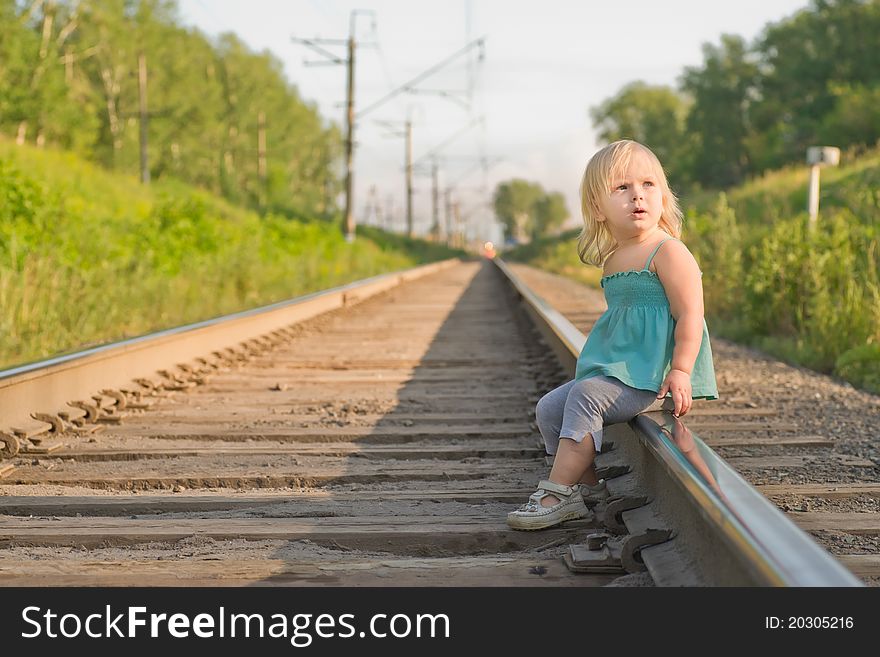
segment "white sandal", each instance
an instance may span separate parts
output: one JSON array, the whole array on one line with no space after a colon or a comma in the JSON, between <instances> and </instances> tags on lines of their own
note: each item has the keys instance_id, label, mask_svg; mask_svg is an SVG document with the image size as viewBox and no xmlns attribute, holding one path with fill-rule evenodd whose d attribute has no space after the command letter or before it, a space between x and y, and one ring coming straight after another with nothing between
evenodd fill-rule
<instances>
[{"instance_id":1,"label":"white sandal","mask_svg":"<svg viewBox=\"0 0 880 657\"><path fill-rule=\"evenodd\" d=\"M521 530L536 530L554 526L568 520L585 518L590 515L584 503L580 485L567 486L555 483L548 480L541 480L538 485L538 490L530 496L529 501L516 510L509 513L507 519L508 524L511 528ZM555 496L560 500L557 504L547 507L541 506L541 500L549 495Z\"/></svg>"}]
</instances>

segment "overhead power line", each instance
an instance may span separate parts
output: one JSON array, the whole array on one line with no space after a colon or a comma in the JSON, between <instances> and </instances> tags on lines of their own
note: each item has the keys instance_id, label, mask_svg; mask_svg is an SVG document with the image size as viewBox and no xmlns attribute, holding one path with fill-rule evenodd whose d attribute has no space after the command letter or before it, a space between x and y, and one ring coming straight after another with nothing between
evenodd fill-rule
<instances>
[{"instance_id":1,"label":"overhead power line","mask_svg":"<svg viewBox=\"0 0 880 657\"><path fill-rule=\"evenodd\" d=\"M473 41L446 59L432 67L396 89L380 99L357 113L355 117L359 118L401 93L411 91L416 85L475 47L479 46L479 61L484 60L484 48L486 37L482 37Z\"/></svg>"},{"instance_id":2,"label":"overhead power line","mask_svg":"<svg viewBox=\"0 0 880 657\"><path fill-rule=\"evenodd\" d=\"M346 168L346 206L343 221L343 231L348 242L353 242L355 237L355 223L353 209L353 159L355 118L360 118L401 93L413 90L416 85L475 47L479 47L479 61L483 61L485 37L470 42L463 48L357 113L354 112L354 81L356 41L354 37L355 19L358 14L368 13L376 14L370 10L352 10L350 21L350 34L348 40L314 38L310 39L291 37L292 41L304 44L325 57L326 61L306 62L307 65L323 65L346 64L348 69L346 103L346 135L345 146ZM323 48L319 44L334 45L348 44L348 57L344 59Z\"/></svg>"}]
</instances>

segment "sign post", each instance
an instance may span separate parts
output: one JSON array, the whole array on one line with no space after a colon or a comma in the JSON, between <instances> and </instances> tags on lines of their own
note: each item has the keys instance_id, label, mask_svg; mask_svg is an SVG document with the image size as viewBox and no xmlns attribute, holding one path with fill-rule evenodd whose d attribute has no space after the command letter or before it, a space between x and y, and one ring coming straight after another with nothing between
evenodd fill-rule
<instances>
[{"instance_id":1,"label":"sign post","mask_svg":"<svg viewBox=\"0 0 880 657\"><path fill-rule=\"evenodd\" d=\"M840 152L839 148L833 147L809 147L807 151L807 163L811 165L808 202L809 222L809 227L810 231L815 230L817 222L819 202L819 189L820 167L825 166L835 166L839 164Z\"/></svg>"}]
</instances>

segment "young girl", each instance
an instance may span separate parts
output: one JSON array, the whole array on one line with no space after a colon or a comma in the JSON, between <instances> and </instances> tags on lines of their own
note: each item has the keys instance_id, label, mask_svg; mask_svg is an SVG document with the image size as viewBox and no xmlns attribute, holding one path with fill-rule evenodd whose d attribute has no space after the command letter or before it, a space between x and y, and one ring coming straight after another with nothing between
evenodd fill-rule
<instances>
[{"instance_id":1,"label":"young girl","mask_svg":"<svg viewBox=\"0 0 880 657\"><path fill-rule=\"evenodd\" d=\"M579 356L574 379L540 398L536 408L536 419L548 453L556 456L548 479L539 482L538 489L521 508L508 514L508 523L513 529L536 530L589 515L583 498L596 501L608 496L603 483L596 476L594 457L600 451L604 425L628 421L668 394L674 402L674 417L687 415L695 398L718 399L708 330L704 318L701 272L688 248L680 241L682 213L657 157L645 146L626 139L608 145L593 156L586 167L580 190L584 225L577 243L581 261L605 268L600 283L604 289L608 310L596 321Z\"/></svg>"}]
</instances>

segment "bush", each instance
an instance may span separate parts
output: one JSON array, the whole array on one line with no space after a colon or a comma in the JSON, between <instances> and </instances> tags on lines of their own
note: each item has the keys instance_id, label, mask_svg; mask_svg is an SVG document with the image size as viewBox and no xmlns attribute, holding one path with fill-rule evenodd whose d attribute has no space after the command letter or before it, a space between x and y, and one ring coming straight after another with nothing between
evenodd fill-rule
<instances>
[{"instance_id":1,"label":"bush","mask_svg":"<svg viewBox=\"0 0 880 657\"><path fill-rule=\"evenodd\" d=\"M880 344L872 343L850 349L841 354L835 362L834 373L839 376L866 390L880 394Z\"/></svg>"},{"instance_id":2,"label":"bush","mask_svg":"<svg viewBox=\"0 0 880 657\"><path fill-rule=\"evenodd\" d=\"M0 140L0 345L0 362L6 366L240 311L461 253L417 240L395 240L386 236L379 245L364 234L353 244L347 244L336 221L300 221L277 215L260 216L179 182L159 183L146 188L130 177L109 173L68 154L11 145Z\"/></svg>"}]
</instances>

